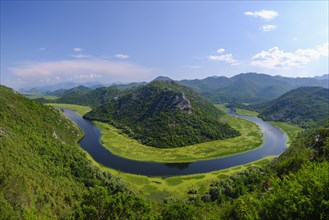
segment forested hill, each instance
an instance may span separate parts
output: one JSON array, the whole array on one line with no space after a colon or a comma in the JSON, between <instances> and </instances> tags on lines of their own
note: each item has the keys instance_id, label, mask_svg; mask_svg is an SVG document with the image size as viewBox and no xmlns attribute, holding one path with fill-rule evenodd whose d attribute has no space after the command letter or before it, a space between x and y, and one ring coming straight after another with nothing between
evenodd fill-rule
<instances>
[{"instance_id":1,"label":"forested hill","mask_svg":"<svg viewBox=\"0 0 329 220\"><path fill-rule=\"evenodd\" d=\"M92 107L96 107L107 102L112 98L118 96L122 91L120 90L116 87L103 87L97 88L94 90L88 89L90 90L81 90L77 87L67 91L58 99L54 100L50 100L49 102L63 103L72 104L83 105Z\"/></svg>"},{"instance_id":2,"label":"forested hill","mask_svg":"<svg viewBox=\"0 0 329 220\"><path fill-rule=\"evenodd\" d=\"M241 102L254 103L267 101L276 98L293 89L304 86L315 86L327 88L329 87L329 78L324 77L316 78L293 78L278 76L271 76L266 74L250 73L242 73L229 78L224 76L218 77L210 77L199 80L182 80L178 82L181 84L196 89L200 94L209 100L214 103L224 103Z\"/></svg>"},{"instance_id":3,"label":"forested hill","mask_svg":"<svg viewBox=\"0 0 329 220\"><path fill-rule=\"evenodd\" d=\"M303 126L317 122L323 121L329 117L329 89L318 87L301 87L291 91L270 102L264 104L263 106L255 107L255 109L261 109L259 116L260 117L266 120L280 121L284 121Z\"/></svg>"},{"instance_id":4,"label":"forested hill","mask_svg":"<svg viewBox=\"0 0 329 220\"><path fill-rule=\"evenodd\" d=\"M155 81L145 86L137 89L124 96L113 99L108 103L101 106L86 114L85 117L93 120L97 120L109 122L143 143L155 147L176 147L198 143L212 140L229 138L240 134L227 124L220 122L220 117L223 113L191 89L180 85L172 81Z\"/></svg>"},{"instance_id":5,"label":"forested hill","mask_svg":"<svg viewBox=\"0 0 329 220\"><path fill-rule=\"evenodd\" d=\"M94 212L95 206L90 204L96 199L101 199L100 204L107 204L111 211L107 216L114 219L120 216L127 219L132 218L139 218L145 212L149 211L148 206L140 199L129 192L119 179L115 178L106 172L101 172L88 161L85 154L76 143L82 135L76 126L59 112L51 107L43 105L28 99L3 86L0 86L0 213L0 219L84 219L97 218L98 214ZM101 209L100 205L96 206Z\"/></svg>"}]
</instances>

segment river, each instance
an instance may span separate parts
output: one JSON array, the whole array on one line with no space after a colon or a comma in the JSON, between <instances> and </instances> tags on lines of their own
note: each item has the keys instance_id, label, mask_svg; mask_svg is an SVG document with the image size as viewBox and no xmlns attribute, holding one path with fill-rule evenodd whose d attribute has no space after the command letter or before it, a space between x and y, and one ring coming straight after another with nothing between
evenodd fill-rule
<instances>
[{"instance_id":1,"label":"river","mask_svg":"<svg viewBox=\"0 0 329 220\"><path fill-rule=\"evenodd\" d=\"M276 127L254 116L245 116L239 115L232 111L229 112L230 115L248 120L258 125L263 135L263 142L262 146L254 150L239 154L222 158L186 163L163 163L131 160L113 154L100 143L101 132L91 121L85 119L72 110L64 109L64 114L78 125L83 131L85 135L79 142L79 145L85 150L99 163L105 166L127 173L150 176L158 176L165 177L172 176L193 174L209 172L237 166L257 160L267 156L281 154L285 149L287 138L285 134Z\"/></svg>"}]
</instances>

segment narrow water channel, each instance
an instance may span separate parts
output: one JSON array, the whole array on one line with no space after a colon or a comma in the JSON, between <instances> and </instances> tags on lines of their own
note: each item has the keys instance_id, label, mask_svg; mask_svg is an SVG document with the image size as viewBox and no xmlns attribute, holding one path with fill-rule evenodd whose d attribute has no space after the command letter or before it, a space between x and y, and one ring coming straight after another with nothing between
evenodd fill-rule
<instances>
[{"instance_id":1,"label":"narrow water channel","mask_svg":"<svg viewBox=\"0 0 329 220\"><path fill-rule=\"evenodd\" d=\"M101 134L99 129L90 121L83 118L74 111L68 109L64 109L65 115L76 123L83 131L85 135L79 142L79 145L85 150L99 163L105 166L127 173L150 176L159 176L163 177L201 173L210 172L248 163L271 155L277 155L283 152L286 145L287 137L282 131L268 123L256 117L239 115L230 110L230 115L248 120L258 125L263 135L264 140L262 146L252 151L247 152L227 157L187 163L164 163L139 161L127 159L113 154L100 143Z\"/></svg>"}]
</instances>

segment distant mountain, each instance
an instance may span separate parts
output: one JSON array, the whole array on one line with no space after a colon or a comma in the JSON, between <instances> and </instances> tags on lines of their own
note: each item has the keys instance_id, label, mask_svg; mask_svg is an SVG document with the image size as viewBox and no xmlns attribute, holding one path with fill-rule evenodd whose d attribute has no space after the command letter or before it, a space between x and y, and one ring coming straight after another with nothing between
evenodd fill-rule
<instances>
[{"instance_id":1,"label":"distant mountain","mask_svg":"<svg viewBox=\"0 0 329 220\"><path fill-rule=\"evenodd\" d=\"M261 102L273 99L293 89L303 86L318 86L326 88L329 88L329 83L328 79L304 78L291 78L279 76L272 76L264 74L252 73L243 73L230 78L224 77L210 77L200 80L183 80L178 82L181 84L193 88L206 98L212 102L217 103L247 102Z\"/></svg>"},{"instance_id":2,"label":"distant mountain","mask_svg":"<svg viewBox=\"0 0 329 220\"><path fill-rule=\"evenodd\" d=\"M42 86L38 87L30 88L23 88L18 91L22 94L32 94L30 93L38 94L42 94L49 93L53 92L57 90L66 90L71 89L78 86L84 86L90 88L95 88L103 86L100 82L90 82L82 83L66 82L62 82L64 83L60 83Z\"/></svg>"},{"instance_id":3,"label":"distant mountain","mask_svg":"<svg viewBox=\"0 0 329 220\"><path fill-rule=\"evenodd\" d=\"M152 80L152 82L157 81L174 81L170 78L165 76L158 76L158 77Z\"/></svg>"},{"instance_id":4,"label":"distant mountain","mask_svg":"<svg viewBox=\"0 0 329 220\"><path fill-rule=\"evenodd\" d=\"M117 97L124 94L128 91L134 88L144 85L144 83L130 83L132 84L115 85L107 87L100 87L93 89L84 86L80 86L67 90L57 90L46 95L50 95L59 96L59 98L55 100L49 100L42 98L34 99L37 101L43 103L48 103L50 102L71 104L84 105L89 106L93 108L110 101L112 98Z\"/></svg>"},{"instance_id":5,"label":"distant mountain","mask_svg":"<svg viewBox=\"0 0 329 220\"><path fill-rule=\"evenodd\" d=\"M116 127L120 128L125 132L142 143L150 146L166 148L169 147L178 147L207 141L232 137L239 135L239 133L228 125L220 122L219 118L224 114L206 100L192 90L173 81L155 81L147 85L138 88L121 97L112 99L109 103L102 105L85 115L86 118L94 120L109 122Z\"/></svg>"},{"instance_id":6,"label":"distant mountain","mask_svg":"<svg viewBox=\"0 0 329 220\"><path fill-rule=\"evenodd\" d=\"M56 90L52 92L46 92L45 95L55 96L59 97L64 95L67 91L66 89L60 89Z\"/></svg>"},{"instance_id":7,"label":"distant mountain","mask_svg":"<svg viewBox=\"0 0 329 220\"><path fill-rule=\"evenodd\" d=\"M315 76L314 78L318 80L329 80L329 74L325 74L321 76Z\"/></svg>"},{"instance_id":8,"label":"distant mountain","mask_svg":"<svg viewBox=\"0 0 329 220\"><path fill-rule=\"evenodd\" d=\"M95 107L101 104L103 104L107 102L118 95L122 92L116 87L101 87L96 89L80 90L75 88L67 91L59 98L56 100L49 100L48 102L66 103L69 104L85 105L86 106Z\"/></svg>"}]
</instances>

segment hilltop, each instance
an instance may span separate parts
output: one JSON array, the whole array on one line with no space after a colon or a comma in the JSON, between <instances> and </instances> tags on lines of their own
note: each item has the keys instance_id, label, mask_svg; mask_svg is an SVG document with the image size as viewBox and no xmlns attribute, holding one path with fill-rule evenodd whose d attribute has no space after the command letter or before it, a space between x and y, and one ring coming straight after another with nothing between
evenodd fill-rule
<instances>
[{"instance_id":1,"label":"hilltop","mask_svg":"<svg viewBox=\"0 0 329 220\"><path fill-rule=\"evenodd\" d=\"M191 89L180 85L172 81L154 81L145 86L136 89L121 97L112 99L110 102L100 106L83 116L89 119L108 122L121 129L132 137L147 145L157 147L178 147L207 141L232 137L239 135L238 131L235 130L225 123L220 122L220 118L223 113Z\"/></svg>"}]
</instances>

